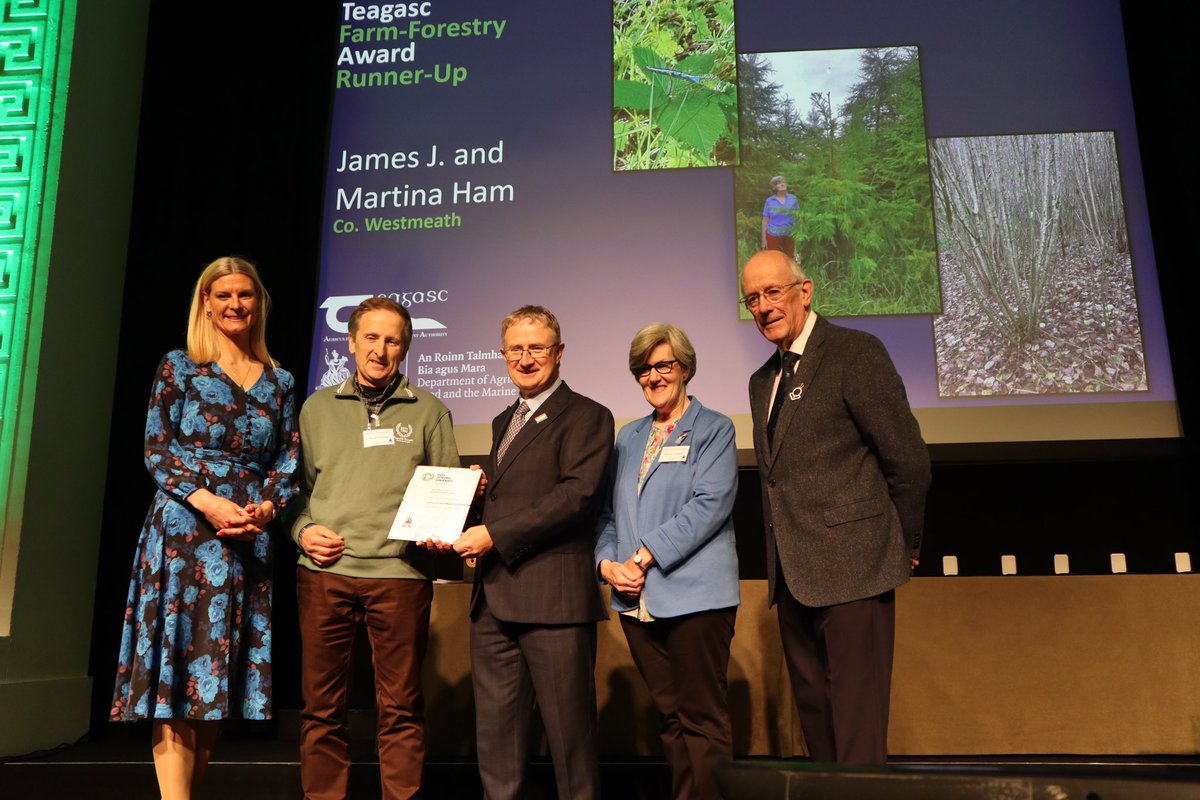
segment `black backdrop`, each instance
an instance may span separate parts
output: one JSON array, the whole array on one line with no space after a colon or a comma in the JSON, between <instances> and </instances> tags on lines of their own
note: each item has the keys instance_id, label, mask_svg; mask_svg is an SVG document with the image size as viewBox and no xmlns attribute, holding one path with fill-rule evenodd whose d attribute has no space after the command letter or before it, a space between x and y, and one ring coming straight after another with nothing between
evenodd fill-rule
<instances>
[{"instance_id":1,"label":"black backdrop","mask_svg":"<svg viewBox=\"0 0 1200 800\"><path fill-rule=\"evenodd\" d=\"M118 728L106 722L132 553L153 489L141 463L144 410L154 368L164 351L184 344L187 308L194 280L205 263L222 254L243 254L258 263L275 305L269 327L269 349L287 367L304 372L315 312L324 152L339 5L328 3L285 12L295 24L283 25L275 3L242 3L235 12L205 2L152 2L105 498L97 575L91 661L94 738L116 735ZM1109 552L1125 552L1131 572L1173 572L1172 553L1186 549L1200 566L1189 493L1194 447L1183 441L937 447L921 575L940 575L942 554L957 554L963 575L998 575L1000 554L1016 554L1021 574L1050 574L1054 552L1070 554L1073 573L1107 573ZM1195 205L1195 148L1181 121L1186 27L1151 4L1128 3L1123 6L1144 170L1175 378L1186 431L1191 400L1186 273L1196 270L1196 258L1183 242ZM274 629L276 707L300 706L292 544L283 535L278 539ZM755 472L743 469L738 507L739 550L744 578L764 576Z\"/></svg>"}]
</instances>

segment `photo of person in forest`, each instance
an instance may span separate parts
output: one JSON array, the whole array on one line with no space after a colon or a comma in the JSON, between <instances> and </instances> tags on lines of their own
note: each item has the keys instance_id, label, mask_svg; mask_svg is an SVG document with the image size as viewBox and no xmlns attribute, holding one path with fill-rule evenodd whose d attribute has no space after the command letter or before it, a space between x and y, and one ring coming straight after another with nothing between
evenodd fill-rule
<instances>
[{"instance_id":1,"label":"photo of person in forest","mask_svg":"<svg viewBox=\"0 0 1200 800\"><path fill-rule=\"evenodd\" d=\"M820 313L836 317L932 314L942 311L919 59L917 47L875 47L859 49L739 54L738 77L741 165L735 169L736 263L743 264L755 251L768 246L767 235L793 239L794 258L822 289ZM764 205L763 192L769 186L777 204L796 198L795 208L773 208L770 197ZM782 198L774 181L786 177ZM789 229L781 229L785 214L792 219Z\"/></svg>"},{"instance_id":2,"label":"photo of person in forest","mask_svg":"<svg viewBox=\"0 0 1200 800\"><path fill-rule=\"evenodd\" d=\"M1115 138L1111 131L934 139L931 145L936 213L945 313L934 320L939 397L1149 391L1147 372Z\"/></svg>"},{"instance_id":3,"label":"photo of person in forest","mask_svg":"<svg viewBox=\"0 0 1200 800\"><path fill-rule=\"evenodd\" d=\"M795 244L792 232L800 205L795 195L788 192L787 181L782 175L773 176L770 182L772 194L768 196L764 203L763 209L761 249L779 250L794 258L795 254Z\"/></svg>"}]
</instances>

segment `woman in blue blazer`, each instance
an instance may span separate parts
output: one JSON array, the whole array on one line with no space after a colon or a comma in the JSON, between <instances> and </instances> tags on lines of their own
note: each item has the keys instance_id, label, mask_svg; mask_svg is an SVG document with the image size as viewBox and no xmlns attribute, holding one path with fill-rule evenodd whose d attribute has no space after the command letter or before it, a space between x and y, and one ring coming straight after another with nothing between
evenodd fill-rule
<instances>
[{"instance_id":1,"label":"woman in blue blazer","mask_svg":"<svg viewBox=\"0 0 1200 800\"><path fill-rule=\"evenodd\" d=\"M734 426L728 417L706 408L685 390L696 371L696 354L685 333L675 325L656 323L639 330L630 347L629 365L654 413L621 428L610 465L610 501L600 518L595 560L601 577L612 586L611 605L617 611L633 657L660 714L662 743L671 769L674 798L719 798L713 767L732 758L731 730L726 699L729 654L739 596L738 569L732 515L737 482Z\"/></svg>"}]
</instances>

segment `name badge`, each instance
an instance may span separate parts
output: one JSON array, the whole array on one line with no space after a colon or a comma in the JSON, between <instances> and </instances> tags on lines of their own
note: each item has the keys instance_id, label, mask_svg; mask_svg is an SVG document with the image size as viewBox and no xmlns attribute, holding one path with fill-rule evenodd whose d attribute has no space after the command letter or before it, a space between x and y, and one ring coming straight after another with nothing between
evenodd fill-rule
<instances>
[{"instance_id":1,"label":"name badge","mask_svg":"<svg viewBox=\"0 0 1200 800\"><path fill-rule=\"evenodd\" d=\"M659 459L660 463L676 462L686 462L690 447L685 445L679 445L677 446L666 446L662 448Z\"/></svg>"},{"instance_id":2,"label":"name badge","mask_svg":"<svg viewBox=\"0 0 1200 800\"><path fill-rule=\"evenodd\" d=\"M363 447L368 448L382 446L389 446L395 444L395 431L390 427L386 428L365 430L362 432L363 442Z\"/></svg>"}]
</instances>

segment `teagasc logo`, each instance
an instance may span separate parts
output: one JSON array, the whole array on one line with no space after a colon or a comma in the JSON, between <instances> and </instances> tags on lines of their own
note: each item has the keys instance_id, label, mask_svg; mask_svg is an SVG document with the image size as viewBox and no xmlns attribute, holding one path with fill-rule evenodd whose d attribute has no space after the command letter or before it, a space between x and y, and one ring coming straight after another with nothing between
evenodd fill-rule
<instances>
[{"instance_id":1,"label":"teagasc logo","mask_svg":"<svg viewBox=\"0 0 1200 800\"><path fill-rule=\"evenodd\" d=\"M422 480L427 482L433 480L435 476L432 472L427 472L422 475Z\"/></svg>"},{"instance_id":2,"label":"teagasc logo","mask_svg":"<svg viewBox=\"0 0 1200 800\"><path fill-rule=\"evenodd\" d=\"M444 290L438 292L420 292L392 293L377 295L352 295L330 296L323 301L320 308L325 310L325 325L333 333L348 334L348 313L346 322L340 319L339 314L347 309L353 309L366 299L377 296L390 298L407 308L415 302L425 302L444 301L448 299L448 293ZM413 316L412 327L414 331L442 330L447 326L433 318Z\"/></svg>"},{"instance_id":3,"label":"teagasc logo","mask_svg":"<svg viewBox=\"0 0 1200 800\"><path fill-rule=\"evenodd\" d=\"M374 295L363 295L329 296L320 307L326 310L325 322L327 327L331 330L338 333L348 333L348 321L344 322L338 319L338 313L343 309L356 307L363 301Z\"/></svg>"}]
</instances>

